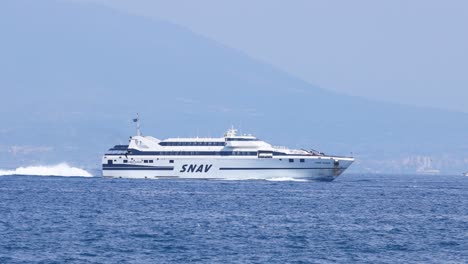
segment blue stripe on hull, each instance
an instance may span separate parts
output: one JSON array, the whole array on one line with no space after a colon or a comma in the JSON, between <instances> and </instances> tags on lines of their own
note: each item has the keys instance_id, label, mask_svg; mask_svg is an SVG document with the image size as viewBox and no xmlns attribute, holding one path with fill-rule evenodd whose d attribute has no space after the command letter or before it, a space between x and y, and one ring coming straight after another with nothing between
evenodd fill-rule
<instances>
[{"instance_id":1,"label":"blue stripe on hull","mask_svg":"<svg viewBox=\"0 0 468 264\"><path fill-rule=\"evenodd\" d=\"M106 156L172 156L211 156L215 157L224 156L257 156L259 151L171 151L142 151L134 149L127 149L127 153L107 153ZM276 152L276 151L271 153L275 156L294 156L307 157L313 155L307 154L288 154L281 152Z\"/></svg>"},{"instance_id":2,"label":"blue stripe on hull","mask_svg":"<svg viewBox=\"0 0 468 264\"><path fill-rule=\"evenodd\" d=\"M142 165L124 164L103 164L102 166L103 170L172 170L175 168L172 166L148 166Z\"/></svg>"},{"instance_id":3,"label":"blue stripe on hull","mask_svg":"<svg viewBox=\"0 0 468 264\"><path fill-rule=\"evenodd\" d=\"M164 168L152 167L154 168L149 167L137 168L119 167L113 167L111 168L103 168L103 170L126 170L130 171L135 170L150 170L167 171L171 171L174 169L172 168Z\"/></svg>"},{"instance_id":4,"label":"blue stripe on hull","mask_svg":"<svg viewBox=\"0 0 468 264\"><path fill-rule=\"evenodd\" d=\"M346 169L344 168L260 168L262 167L257 168L251 167L253 168L221 168L218 170L318 170L335 169Z\"/></svg>"}]
</instances>

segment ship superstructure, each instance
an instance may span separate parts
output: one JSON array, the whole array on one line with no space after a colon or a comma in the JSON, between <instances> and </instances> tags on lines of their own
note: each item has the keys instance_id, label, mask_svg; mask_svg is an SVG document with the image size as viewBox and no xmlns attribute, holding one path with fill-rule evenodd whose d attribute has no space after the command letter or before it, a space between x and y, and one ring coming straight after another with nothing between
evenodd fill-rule
<instances>
[{"instance_id":1,"label":"ship superstructure","mask_svg":"<svg viewBox=\"0 0 468 264\"><path fill-rule=\"evenodd\" d=\"M331 181L341 174L353 163L354 159L350 157L329 156L315 151L300 150L283 147L275 147L251 135L238 135L236 129L231 128L221 138L170 138L162 140L149 136L143 136L140 131L138 118L137 121L137 135L130 138L129 145L116 145L105 154L102 161L103 176L108 177L135 178L186 178L209 179L233 179L237 180L254 179L290 178Z\"/></svg>"}]
</instances>

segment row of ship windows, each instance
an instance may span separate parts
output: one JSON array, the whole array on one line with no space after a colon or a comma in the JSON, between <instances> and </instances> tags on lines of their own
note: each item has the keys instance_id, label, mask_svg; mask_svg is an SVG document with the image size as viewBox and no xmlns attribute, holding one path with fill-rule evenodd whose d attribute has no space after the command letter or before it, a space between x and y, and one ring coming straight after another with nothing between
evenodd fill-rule
<instances>
[{"instance_id":1,"label":"row of ship windows","mask_svg":"<svg viewBox=\"0 0 468 264\"><path fill-rule=\"evenodd\" d=\"M144 163L154 163L154 160L143 160ZM304 161L305 163L305 159L299 159L299 162L303 163ZM289 159L289 162L292 163L294 162L294 159ZM123 160L123 163L128 163L128 160L124 159L126 160ZM169 160L169 163L174 163L174 160ZM111 162L113 161L109 160L111 164ZM280 161L283 159L279 159ZM115 162L118 160L114 160Z\"/></svg>"},{"instance_id":2,"label":"row of ship windows","mask_svg":"<svg viewBox=\"0 0 468 264\"><path fill-rule=\"evenodd\" d=\"M159 144L162 146L224 146L225 144L225 142L160 142ZM242 138L227 138L226 141L258 141L258 139Z\"/></svg>"},{"instance_id":3,"label":"row of ship windows","mask_svg":"<svg viewBox=\"0 0 468 264\"><path fill-rule=\"evenodd\" d=\"M300 159L298 160L302 163L305 162L305 159ZM289 162L292 163L294 162L294 159L289 159ZM282 160L281 158L280 160Z\"/></svg>"},{"instance_id":4,"label":"row of ship windows","mask_svg":"<svg viewBox=\"0 0 468 264\"><path fill-rule=\"evenodd\" d=\"M258 139L252 138L228 138L225 140L230 141L259 141Z\"/></svg>"},{"instance_id":5,"label":"row of ship windows","mask_svg":"<svg viewBox=\"0 0 468 264\"><path fill-rule=\"evenodd\" d=\"M178 156L184 156L188 155L203 156L213 156L218 155L225 156L229 156L233 155L238 156L256 156L257 152L236 151L232 152L223 152L205 151L201 152L197 151L172 151L150 152L129 151L129 154L140 155L138 154L149 155L157 155Z\"/></svg>"},{"instance_id":6,"label":"row of ship windows","mask_svg":"<svg viewBox=\"0 0 468 264\"><path fill-rule=\"evenodd\" d=\"M154 163L154 160L143 160L143 163ZM123 160L123 163L128 163L128 160ZM174 160L169 160L169 163L174 163ZM118 160L114 160L115 162Z\"/></svg>"},{"instance_id":7,"label":"row of ship windows","mask_svg":"<svg viewBox=\"0 0 468 264\"><path fill-rule=\"evenodd\" d=\"M159 144L162 146L224 146L225 144L225 142L160 142Z\"/></svg>"}]
</instances>

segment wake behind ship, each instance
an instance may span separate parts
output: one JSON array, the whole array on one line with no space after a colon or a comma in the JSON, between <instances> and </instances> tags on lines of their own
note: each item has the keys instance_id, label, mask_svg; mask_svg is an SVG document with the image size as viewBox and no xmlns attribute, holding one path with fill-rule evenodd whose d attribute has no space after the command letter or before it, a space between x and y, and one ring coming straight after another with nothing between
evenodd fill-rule
<instances>
[{"instance_id":1,"label":"wake behind ship","mask_svg":"<svg viewBox=\"0 0 468 264\"><path fill-rule=\"evenodd\" d=\"M149 136L142 136L140 131L139 118L133 120L137 123L137 135L132 137L128 145L116 145L105 154L102 160L102 173L104 177L133 178L181 178L204 179L230 179L237 180L287 178L327 181L331 181L343 173L354 161L351 157L330 156L314 151L291 149L284 147L276 147L251 135L237 135L237 129L231 128L225 133L224 137L216 138L171 138L162 140Z\"/></svg>"}]
</instances>

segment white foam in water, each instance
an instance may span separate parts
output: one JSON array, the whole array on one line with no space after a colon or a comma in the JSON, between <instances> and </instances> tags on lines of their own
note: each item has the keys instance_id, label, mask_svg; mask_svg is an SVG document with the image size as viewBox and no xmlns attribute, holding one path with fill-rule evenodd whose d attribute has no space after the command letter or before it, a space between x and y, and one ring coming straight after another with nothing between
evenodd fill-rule
<instances>
[{"instance_id":1,"label":"white foam in water","mask_svg":"<svg viewBox=\"0 0 468 264\"><path fill-rule=\"evenodd\" d=\"M308 180L304 179L298 179L287 177L281 177L279 178L275 178L267 179L267 181L290 181L301 182L305 182Z\"/></svg>"},{"instance_id":2,"label":"white foam in water","mask_svg":"<svg viewBox=\"0 0 468 264\"><path fill-rule=\"evenodd\" d=\"M72 167L65 163L60 163L60 164L48 166L38 166L20 167L14 170L0 170L0 176L15 175L24 175L47 176L73 176L92 177L92 175L86 171L80 168Z\"/></svg>"}]
</instances>

